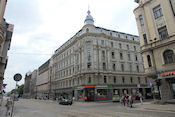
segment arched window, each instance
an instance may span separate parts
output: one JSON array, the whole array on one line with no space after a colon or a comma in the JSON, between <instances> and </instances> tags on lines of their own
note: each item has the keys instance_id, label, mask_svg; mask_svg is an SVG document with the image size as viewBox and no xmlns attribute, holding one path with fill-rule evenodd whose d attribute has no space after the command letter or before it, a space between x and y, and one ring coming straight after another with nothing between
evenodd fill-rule
<instances>
[{"instance_id":1,"label":"arched window","mask_svg":"<svg viewBox=\"0 0 175 117\"><path fill-rule=\"evenodd\" d=\"M87 27L86 32L89 32L89 29Z\"/></svg>"},{"instance_id":2,"label":"arched window","mask_svg":"<svg viewBox=\"0 0 175 117\"><path fill-rule=\"evenodd\" d=\"M166 50L165 52L164 50L163 56L165 64L175 63L175 56L172 50Z\"/></svg>"},{"instance_id":3,"label":"arched window","mask_svg":"<svg viewBox=\"0 0 175 117\"><path fill-rule=\"evenodd\" d=\"M152 65L150 55L147 55L148 66L151 67L152 67Z\"/></svg>"}]
</instances>

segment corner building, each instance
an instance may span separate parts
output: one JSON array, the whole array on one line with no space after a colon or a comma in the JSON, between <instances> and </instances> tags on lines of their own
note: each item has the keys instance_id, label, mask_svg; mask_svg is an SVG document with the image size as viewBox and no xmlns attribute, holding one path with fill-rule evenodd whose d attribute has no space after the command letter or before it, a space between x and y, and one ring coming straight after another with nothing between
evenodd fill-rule
<instances>
[{"instance_id":1,"label":"corner building","mask_svg":"<svg viewBox=\"0 0 175 117\"><path fill-rule=\"evenodd\" d=\"M147 77L152 78L155 83L154 88L154 92L160 92L160 96L162 100L165 100L175 98L175 1L173 0L135 0L139 5L134 11L138 28L140 38L141 52L142 56L143 54L145 70Z\"/></svg>"},{"instance_id":2,"label":"corner building","mask_svg":"<svg viewBox=\"0 0 175 117\"><path fill-rule=\"evenodd\" d=\"M146 95L151 92L150 88L149 88L147 79L144 75L144 71L143 60L140 51L139 40L138 36L128 34L116 31L106 29L94 26L94 21L88 10L88 14L84 22L85 24L80 31L79 31L70 39L57 49L51 59L52 63L52 93L54 93L55 97L60 97L71 98L74 96L76 100L81 101L90 101L111 100L114 94L120 96L125 93L126 94L133 94L135 97L139 91Z\"/></svg>"}]
</instances>

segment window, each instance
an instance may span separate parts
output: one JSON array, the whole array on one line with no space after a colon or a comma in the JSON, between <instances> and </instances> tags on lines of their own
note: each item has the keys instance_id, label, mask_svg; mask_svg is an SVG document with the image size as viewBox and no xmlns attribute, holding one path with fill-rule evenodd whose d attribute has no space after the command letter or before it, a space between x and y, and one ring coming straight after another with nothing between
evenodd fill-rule
<instances>
[{"instance_id":1,"label":"window","mask_svg":"<svg viewBox=\"0 0 175 117\"><path fill-rule=\"evenodd\" d=\"M139 66L138 65L136 66L137 72L139 72Z\"/></svg>"},{"instance_id":2,"label":"window","mask_svg":"<svg viewBox=\"0 0 175 117\"><path fill-rule=\"evenodd\" d=\"M123 60L123 53L120 53L120 59Z\"/></svg>"},{"instance_id":3,"label":"window","mask_svg":"<svg viewBox=\"0 0 175 117\"><path fill-rule=\"evenodd\" d=\"M114 71L116 70L116 66L114 62L112 66L112 67Z\"/></svg>"},{"instance_id":4,"label":"window","mask_svg":"<svg viewBox=\"0 0 175 117\"><path fill-rule=\"evenodd\" d=\"M129 45L125 45L127 46L127 50L129 50Z\"/></svg>"},{"instance_id":5,"label":"window","mask_svg":"<svg viewBox=\"0 0 175 117\"><path fill-rule=\"evenodd\" d=\"M166 64L175 63L175 55L172 50L167 50L163 53L164 63Z\"/></svg>"},{"instance_id":6,"label":"window","mask_svg":"<svg viewBox=\"0 0 175 117\"><path fill-rule=\"evenodd\" d=\"M115 84L116 82L116 77L114 75L113 80Z\"/></svg>"},{"instance_id":7,"label":"window","mask_svg":"<svg viewBox=\"0 0 175 117\"><path fill-rule=\"evenodd\" d=\"M145 45L147 45L148 44L147 39L147 38L146 34L143 34L144 44Z\"/></svg>"},{"instance_id":8,"label":"window","mask_svg":"<svg viewBox=\"0 0 175 117\"><path fill-rule=\"evenodd\" d=\"M140 78L139 76L138 78L138 83L140 84L141 83Z\"/></svg>"},{"instance_id":9,"label":"window","mask_svg":"<svg viewBox=\"0 0 175 117\"><path fill-rule=\"evenodd\" d=\"M112 36L112 32L110 32L110 36Z\"/></svg>"},{"instance_id":10,"label":"window","mask_svg":"<svg viewBox=\"0 0 175 117\"><path fill-rule=\"evenodd\" d=\"M104 78L104 83L107 83L107 79L105 75Z\"/></svg>"},{"instance_id":11,"label":"window","mask_svg":"<svg viewBox=\"0 0 175 117\"><path fill-rule=\"evenodd\" d=\"M158 33L159 33L160 40L166 39L168 36L168 34L166 26L163 27L158 29Z\"/></svg>"},{"instance_id":12,"label":"window","mask_svg":"<svg viewBox=\"0 0 175 117\"><path fill-rule=\"evenodd\" d=\"M112 59L115 59L115 53L113 52L111 52Z\"/></svg>"},{"instance_id":13,"label":"window","mask_svg":"<svg viewBox=\"0 0 175 117\"><path fill-rule=\"evenodd\" d=\"M130 77L130 82L133 83L133 79L134 78Z\"/></svg>"},{"instance_id":14,"label":"window","mask_svg":"<svg viewBox=\"0 0 175 117\"><path fill-rule=\"evenodd\" d=\"M88 78L88 83L91 83L91 77Z\"/></svg>"},{"instance_id":15,"label":"window","mask_svg":"<svg viewBox=\"0 0 175 117\"><path fill-rule=\"evenodd\" d=\"M91 52L92 51L88 50L88 61L91 61Z\"/></svg>"},{"instance_id":16,"label":"window","mask_svg":"<svg viewBox=\"0 0 175 117\"><path fill-rule=\"evenodd\" d=\"M87 68L90 69L91 67L91 63L87 63Z\"/></svg>"},{"instance_id":17,"label":"window","mask_svg":"<svg viewBox=\"0 0 175 117\"><path fill-rule=\"evenodd\" d=\"M140 14L139 18L141 26L145 25L144 24L143 16L141 15Z\"/></svg>"},{"instance_id":18,"label":"window","mask_svg":"<svg viewBox=\"0 0 175 117\"><path fill-rule=\"evenodd\" d=\"M119 43L119 48L122 49L122 45L123 44Z\"/></svg>"},{"instance_id":19,"label":"window","mask_svg":"<svg viewBox=\"0 0 175 117\"><path fill-rule=\"evenodd\" d=\"M104 46L104 40L101 40L101 45Z\"/></svg>"},{"instance_id":20,"label":"window","mask_svg":"<svg viewBox=\"0 0 175 117\"><path fill-rule=\"evenodd\" d=\"M134 46L134 51L136 51L136 46Z\"/></svg>"},{"instance_id":21,"label":"window","mask_svg":"<svg viewBox=\"0 0 175 117\"><path fill-rule=\"evenodd\" d=\"M123 85L125 82L125 77L123 75L122 79Z\"/></svg>"},{"instance_id":22,"label":"window","mask_svg":"<svg viewBox=\"0 0 175 117\"><path fill-rule=\"evenodd\" d=\"M138 58L136 54L135 57L135 61L138 61Z\"/></svg>"},{"instance_id":23,"label":"window","mask_svg":"<svg viewBox=\"0 0 175 117\"><path fill-rule=\"evenodd\" d=\"M113 42L111 42L111 46L113 49Z\"/></svg>"},{"instance_id":24,"label":"window","mask_svg":"<svg viewBox=\"0 0 175 117\"><path fill-rule=\"evenodd\" d=\"M87 27L86 32L89 32L89 29Z\"/></svg>"},{"instance_id":25,"label":"window","mask_svg":"<svg viewBox=\"0 0 175 117\"><path fill-rule=\"evenodd\" d=\"M121 64L121 70L124 71L124 64Z\"/></svg>"},{"instance_id":26,"label":"window","mask_svg":"<svg viewBox=\"0 0 175 117\"><path fill-rule=\"evenodd\" d=\"M148 66L151 67L152 67L152 65L150 55L147 55Z\"/></svg>"},{"instance_id":27,"label":"window","mask_svg":"<svg viewBox=\"0 0 175 117\"><path fill-rule=\"evenodd\" d=\"M106 51L102 50L102 57L104 60L105 56L105 52Z\"/></svg>"},{"instance_id":28,"label":"window","mask_svg":"<svg viewBox=\"0 0 175 117\"><path fill-rule=\"evenodd\" d=\"M103 63L103 70L106 70L106 63Z\"/></svg>"},{"instance_id":29,"label":"window","mask_svg":"<svg viewBox=\"0 0 175 117\"><path fill-rule=\"evenodd\" d=\"M160 6L160 5L156 7L153 9L153 11L155 19L159 18L159 17L163 16L161 7Z\"/></svg>"},{"instance_id":30,"label":"window","mask_svg":"<svg viewBox=\"0 0 175 117\"><path fill-rule=\"evenodd\" d=\"M106 97L107 95L107 89L97 89L97 96L101 96Z\"/></svg>"},{"instance_id":31,"label":"window","mask_svg":"<svg viewBox=\"0 0 175 117\"><path fill-rule=\"evenodd\" d=\"M130 54L128 54L128 59L130 62L131 59Z\"/></svg>"},{"instance_id":32,"label":"window","mask_svg":"<svg viewBox=\"0 0 175 117\"><path fill-rule=\"evenodd\" d=\"M132 64L130 64L129 67L130 72L132 72Z\"/></svg>"}]
</instances>

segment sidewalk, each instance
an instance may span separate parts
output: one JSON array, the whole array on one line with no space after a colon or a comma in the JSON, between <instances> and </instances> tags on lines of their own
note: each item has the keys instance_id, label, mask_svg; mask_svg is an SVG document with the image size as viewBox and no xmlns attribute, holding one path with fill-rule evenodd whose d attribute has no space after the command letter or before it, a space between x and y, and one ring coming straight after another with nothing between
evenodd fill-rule
<instances>
[{"instance_id":1,"label":"sidewalk","mask_svg":"<svg viewBox=\"0 0 175 117\"><path fill-rule=\"evenodd\" d=\"M137 108L149 110L153 110L164 111L168 111L175 112L175 104L155 104L154 101L150 101L152 102L145 102L141 105L140 103L135 104L136 109Z\"/></svg>"},{"instance_id":2,"label":"sidewalk","mask_svg":"<svg viewBox=\"0 0 175 117\"><path fill-rule=\"evenodd\" d=\"M6 108L5 105L5 101L3 99L2 105L0 107L0 117L5 117Z\"/></svg>"}]
</instances>

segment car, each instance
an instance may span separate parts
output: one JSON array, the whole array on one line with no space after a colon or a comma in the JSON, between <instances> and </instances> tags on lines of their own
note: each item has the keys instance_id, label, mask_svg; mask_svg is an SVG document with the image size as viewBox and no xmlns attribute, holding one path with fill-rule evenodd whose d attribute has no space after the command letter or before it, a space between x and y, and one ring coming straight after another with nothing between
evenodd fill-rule
<instances>
[{"instance_id":1,"label":"car","mask_svg":"<svg viewBox=\"0 0 175 117\"><path fill-rule=\"evenodd\" d=\"M118 95L113 95L112 101L115 102L119 102L120 100L120 96Z\"/></svg>"},{"instance_id":2,"label":"car","mask_svg":"<svg viewBox=\"0 0 175 117\"><path fill-rule=\"evenodd\" d=\"M59 104L64 105L72 105L72 100L68 99L63 99L61 100L60 100Z\"/></svg>"}]
</instances>

